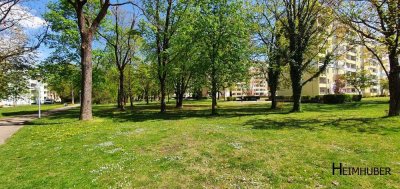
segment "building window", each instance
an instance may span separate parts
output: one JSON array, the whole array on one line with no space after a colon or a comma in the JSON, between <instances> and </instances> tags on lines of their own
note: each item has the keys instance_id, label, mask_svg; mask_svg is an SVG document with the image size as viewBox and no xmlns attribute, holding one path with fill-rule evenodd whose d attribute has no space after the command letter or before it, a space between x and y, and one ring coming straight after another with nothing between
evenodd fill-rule
<instances>
[{"instance_id":1,"label":"building window","mask_svg":"<svg viewBox=\"0 0 400 189\"><path fill-rule=\"evenodd\" d=\"M328 80L325 78L321 78L320 76L319 81L320 83L324 84L328 83L326 81Z\"/></svg>"},{"instance_id":2,"label":"building window","mask_svg":"<svg viewBox=\"0 0 400 189\"><path fill-rule=\"evenodd\" d=\"M346 59L354 61L356 61L356 56L346 55Z\"/></svg>"}]
</instances>

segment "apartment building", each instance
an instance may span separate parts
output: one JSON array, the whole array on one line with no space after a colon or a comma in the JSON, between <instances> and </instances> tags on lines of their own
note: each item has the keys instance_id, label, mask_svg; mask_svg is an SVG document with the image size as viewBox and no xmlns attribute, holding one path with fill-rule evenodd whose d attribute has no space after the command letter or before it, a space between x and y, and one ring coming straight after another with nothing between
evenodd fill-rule
<instances>
[{"instance_id":1,"label":"apartment building","mask_svg":"<svg viewBox=\"0 0 400 189\"><path fill-rule=\"evenodd\" d=\"M348 44L344 44L339 48L344 48L344 52L340 58L328 66L325 72L320 75L320 76L309 82L303 87L302 94L304 96L313 96L329 94L334 94L336 82L335 81L338 77L338 76L354 72L358 72L362 70L367 70L373 77L373 81L374 85L361 91L364 96L376 96L381 95L382 92L380 83L380 79L385 79L386 77L385 73L378 61L372 55L364 46L359 45L350 47ZM345 87L341 88L340 91L341 93L350 94L358 94L358 91L352 86L346 84ZM285 88L278 90L277 95L282 96L291 96L292 94L291 88ZM387 65L388 63L387 57L383 56L382 59ZM303 79L304 80L310 77L310 74L304 74ZM321 64L315 64L315 66L321 66Z\"/></svg>"},{"instance_id":2,"label":"apartment building","mask_svg":"<svg viewBox=\"0 0 400 189\"><path fill-rule=\"evenodd\" d=\"M263 97L268 96L268 86L267 82L265 78L261 73L259 69L255 67L251 67L249 70L249 74L251 75L250 80L246 82L242 82L238 83L232 87L230 88L225 89L225 93L227 97L230 96L234 97L253 96L258 96Z\"/></svg>"},{"instance_id":3,"label":"apartment building","mask_svg":"<svg viewBox=\"0 0 400 189\"><path fill-rule=\"evenodd\" d=\"M39 95L42 103L47 99L51 99L57 102L61 102L61 100L59 96L54 92L49 90L47 86L47 83L39 83L38 80L33 80L29 79L27 87L28 91L27 93L22 95L18 98L16 99L12 99L12 98L0 101L1 106L2 105L10 106L19 105L28 105L33 103L37 103L37 102ZM39 94L40 91L40 96Z\"/></svg>"}]
</instances>

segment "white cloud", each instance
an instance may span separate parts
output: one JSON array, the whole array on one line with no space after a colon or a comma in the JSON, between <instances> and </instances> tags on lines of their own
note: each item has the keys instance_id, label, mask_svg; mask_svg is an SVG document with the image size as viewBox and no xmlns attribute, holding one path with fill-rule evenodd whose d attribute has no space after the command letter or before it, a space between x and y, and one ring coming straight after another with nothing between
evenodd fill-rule
<instances>
[{"instance_id":1,"label":"white cloud","mask_svg":"<svg viewBox=\"0 0 400 189\"><path fill-rule=\"evenodd\" d=\"M11 21L14 20L19 20L18 23L20 25L26 29L38 29L46 25L46 21L40 17L34 15L27 9L29 8L19 5L15 5L12 9L8 17L7 16L7 20Z\"/></svg>"}]
</instances>

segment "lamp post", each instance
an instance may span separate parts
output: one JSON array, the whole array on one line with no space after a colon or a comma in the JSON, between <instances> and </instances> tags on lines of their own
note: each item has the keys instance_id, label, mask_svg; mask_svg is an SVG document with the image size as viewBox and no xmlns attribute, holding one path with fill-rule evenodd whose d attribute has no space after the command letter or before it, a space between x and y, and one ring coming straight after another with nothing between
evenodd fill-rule
<instances>
[{"instance_id":1,"label":"lamp post","mask_svg":"<svg viewBox=\"0 0 400 189\"><path fill-rule=\"evenodd\" d=\"M38 81L37 79L38 83L38 118L41 118L41 84L40 86L41 78L39 73L38 77Z\"/></svg>"}]
</instances>

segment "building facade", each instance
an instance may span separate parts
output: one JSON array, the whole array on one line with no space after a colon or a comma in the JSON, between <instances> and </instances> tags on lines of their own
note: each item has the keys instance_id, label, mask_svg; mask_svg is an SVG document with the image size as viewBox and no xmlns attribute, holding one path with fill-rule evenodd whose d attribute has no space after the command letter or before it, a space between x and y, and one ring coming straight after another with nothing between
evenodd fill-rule
<instances>
[{"instance_id":1,"label":"building facade","mask_svg":"<svg viewBox=\"0 0 400 189\"><path fill-rule=\"evenodd\" d=\"M36 104L38 100L39 95L40 97L40 100L42 104L46 99L50 99L55 101L56 102L61 102L61 100L59 96L54 92L49 90L48 87L47 83L41 83L37 81L39 80L30 80L32 79L28 80L28 85L27 87L28 91L27 93L22 95L18 98L16 99L12 99L12 98L0 101L0 104L3 105L7 106L24 105Z\"/></svg>"},{"instance_id":2,"label":"building facade","mask_svg":"<svg viewBox=\"0 0 400 189\"><path fill-rule=\"evenodd\" d=\"M268 96L268 86L266 78L261 73L259 69L255 67L251 67L249 70L249 73L251 76L248 82L243 82L237 83L233 86L230 88L225 89L225 92L227 98L229 96L238 98L246 96L257 96L264 97Z\"/></svg>"},{"instance_id":3,"label":"building facade","mask_svg":"<svg viewBox=\"0 0 400 189\"><path fill-rule=\"evenodd\" d=\"M338 86L336 81L339 77L349 73L358 72L365 69L373 78L372 82L375 83L367 88L362 90L362 94L365 96L373 96L384 95L381 93L387 94L387 92L383 90L380 83L381 79L388 79L380 64L364 46L359 45L351 47L347 44L343 44L341 47L344 53L335 61L329 65L325 71L318 77L309 82L303 86L302 93L303 96L314 96L330 94L334 94L335 90ZM358 94L358 92L352 85L345 84L345 86L338 89L340 93L349 94ZM277 93L278 96L292 96L292 90L289 86L288 88L280 88ZM387 64L389 63L386 56L382 56L382 60ZM303 80L308 79L312 74L304 74ZM315 64L315 66L320 66L323 64Z\"/></svg>"}]
</instances>

